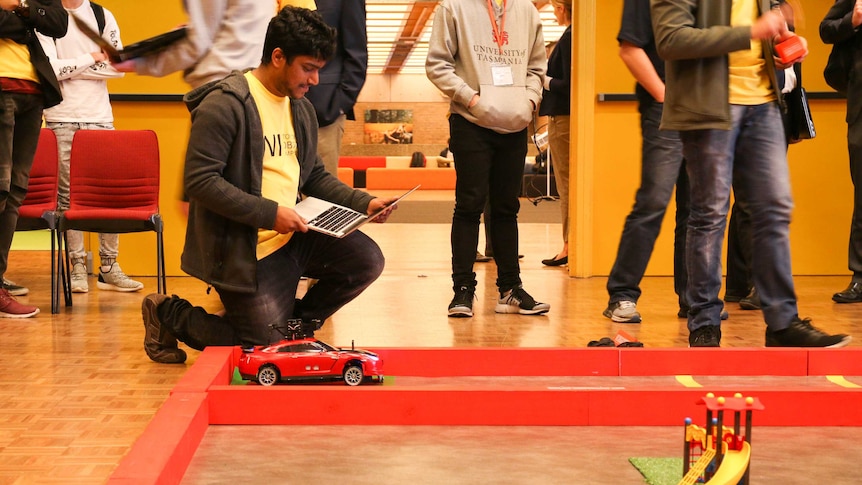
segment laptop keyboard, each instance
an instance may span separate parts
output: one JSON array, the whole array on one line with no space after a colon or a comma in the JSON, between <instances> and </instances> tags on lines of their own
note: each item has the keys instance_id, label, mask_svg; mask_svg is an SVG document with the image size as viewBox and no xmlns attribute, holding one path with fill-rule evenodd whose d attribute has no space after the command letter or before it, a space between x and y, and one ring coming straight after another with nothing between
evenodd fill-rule
<instances>
[{"instance_id":1,"label":"laptop keyboard","mask_svg":"<svg viewBox=\"0 0 862 485\"><path fill-rule=\"evenodd\" d=\"M365 217L364 215L356 211L342 207L336 207L334 206L323 212L309 222L310 225L335 233L339 232L356 221Z\"/></svg>"}]
</instances>

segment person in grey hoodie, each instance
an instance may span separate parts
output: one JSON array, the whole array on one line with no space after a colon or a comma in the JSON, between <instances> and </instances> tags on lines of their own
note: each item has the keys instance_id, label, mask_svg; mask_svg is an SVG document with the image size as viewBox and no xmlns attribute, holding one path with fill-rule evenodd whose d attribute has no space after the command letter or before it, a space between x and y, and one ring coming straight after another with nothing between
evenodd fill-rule
<instances>
[{"instance_id":1,"label":"person in grey hoodie","mask_svg":"<svg viewBox=\"0 0 862 485\"><path fill-rule=\"evenodd\" d=\"M518 258L518 228L519 196L527 149L527 128L541 99L545 69L547 63L541 24L537 10L529 0L444 0L435 13L426 64L427 78L450 99L450 149L453 154L457 179L455 192L456 200L451 231L453 298L448 309L449 317L471 317L477 282L473 269L479 232L479 221L486 198L491 204L491 239L498 270L497 281L500 295L494 310L499 313L542 314L549 311L550 305L536 301L523 289Z\"/></svg>"},{"instance_id":2,"label":"person in grey hoodie","mask_svg":"<svg viewBox=\"0 0 862 485\"><path fill-rule=\"evenodd\" d=\"M366 289L381 274L385 260L376 242L357 230L340 239L310 230L293 208L300 194L313 196L369 213L382 209L396 199L375 198L363 191L350 188L326 171L317 153L317 126L314 108L304 96L310 86L318 83L318 72L333 53L336 32L314 11L286 6L270 23L260 66L244 73L235 71L225 79L204 85L184 96L193 118L185 166L185 188L191 202L181 269L216 288L226 312L215 316L179 297L151 293L142 304L145 331L144 350L153 361L164 363L184 363L187 354L177 347L176 338L199 351L207 346L264 345L280 340L282 334L270 325L287 323L288 319L301 319L305 332L312 333L331 315ZM301 276L318 279L301 300L295 298ZM384 222L393 208L388 208L374 222Z\"/></svg>"}]
</instances>

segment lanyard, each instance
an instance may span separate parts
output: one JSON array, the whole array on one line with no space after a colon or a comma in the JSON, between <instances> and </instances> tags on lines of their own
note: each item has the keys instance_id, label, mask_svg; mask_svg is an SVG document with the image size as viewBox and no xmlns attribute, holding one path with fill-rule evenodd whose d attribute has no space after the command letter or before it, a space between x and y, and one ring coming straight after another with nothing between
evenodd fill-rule
<instances>
[{"instance_id":1,"label":"lanyard","mask_svg":"<svg viewBox=\"0 0 862 485\"><path fill-rule=\"evenodd\" d=\"M493 32L494 39L499 47L501 55L503 50L505 30L506 6L506 0L502 0L502 10L503 8L499 29L495 19L494 10L492 4L492 0L487 0L488 10Z\"/></svg>"}]
</instances>

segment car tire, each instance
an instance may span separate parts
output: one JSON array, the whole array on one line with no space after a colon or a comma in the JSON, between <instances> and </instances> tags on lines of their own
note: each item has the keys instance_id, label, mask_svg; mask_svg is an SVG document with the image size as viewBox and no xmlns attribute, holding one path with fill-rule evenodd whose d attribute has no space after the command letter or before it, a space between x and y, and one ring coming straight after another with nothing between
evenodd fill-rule
<instances>
[{"instance_id":1,"label":"car tire","mask_svg":"<svg viewBox=\"0 0 862 485\"><path fill-rule=\"evenodd\" d=\"M344 382L349 386L356 386L362 383L364 379L364 374L361 366L357 365L351 365L345 368L343 375Z\"/></svg>"},{"instance_id":2,"label":"car tire","mask_svg":"<svg viewBox=\"0 0 862 485\"><path fill-rule=\"evenodd\" d=\"M280 378L279 372L276 366L269 364L260 367L257 374L257 381L260 385L267 386L271 386L279 382Z\"/></svg>"}]
</instances>

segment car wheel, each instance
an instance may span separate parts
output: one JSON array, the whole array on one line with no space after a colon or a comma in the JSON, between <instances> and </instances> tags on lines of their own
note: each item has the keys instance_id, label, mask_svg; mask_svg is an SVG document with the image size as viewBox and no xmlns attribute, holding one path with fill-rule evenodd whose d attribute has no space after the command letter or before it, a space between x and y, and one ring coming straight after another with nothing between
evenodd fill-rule
<instances>
[{"instance_id":1,"label":"car wheel","mask_svg":"<svg viewBox=\"0 0 862 485\"><path fill-rule=\"evenodd\" d=\"M362 383L364 378L364 374L361 366L353 365L346 368L343 376L345 384L352 386L356 386Z\"/></svg>"},{"instance_id":2,"label":"car wheel","mask_svg":"<svg viewBox=\"0 0 862 485\"><path fill-rule=\"evenodd\" d=\"M267 386L271 386L277 383L280 378L278 369L273 365L263 365L258 371L257 376L257 380L260 385Z\"/></svg>"}]
</instances>

